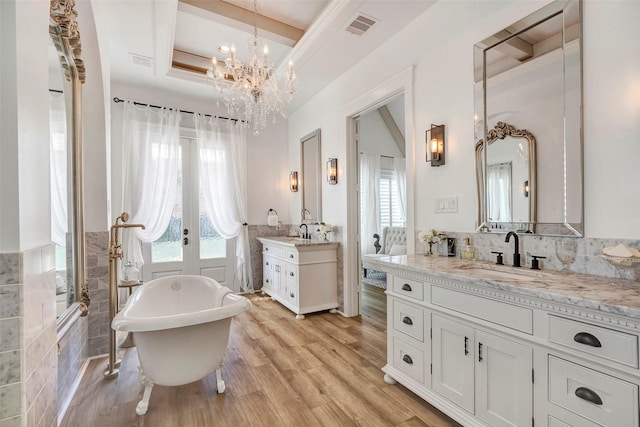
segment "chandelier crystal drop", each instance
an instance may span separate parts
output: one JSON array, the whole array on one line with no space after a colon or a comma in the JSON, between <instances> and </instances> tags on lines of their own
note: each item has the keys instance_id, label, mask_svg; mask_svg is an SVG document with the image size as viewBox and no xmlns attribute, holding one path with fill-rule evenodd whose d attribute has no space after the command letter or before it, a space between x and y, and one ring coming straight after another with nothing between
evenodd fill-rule
<instances>
[{"instance_id":1,"label":"chandelier crystal drop","mask_svg":"<svg viewBox=\"0 0 640 427\"><path fill-rule=\"evenodd\" d=\"M278 76L273 69L273 65L269 58L269 50L267 44L257 37L257 0L254 0L254 35L248 40L249 58L247 62L240 61L236 56L235 47L231 46L228 56L222 62L214 56L211 60L212 64L207 72L207 76L221 96L231 117L239 117L256 132L266 126L268 116L275 122L278 114L287 117L287 106L294 98L296 90L296 76L293 70L292 62L289 62L287 71L282 75Z\"/></svg>"}]
</instances>

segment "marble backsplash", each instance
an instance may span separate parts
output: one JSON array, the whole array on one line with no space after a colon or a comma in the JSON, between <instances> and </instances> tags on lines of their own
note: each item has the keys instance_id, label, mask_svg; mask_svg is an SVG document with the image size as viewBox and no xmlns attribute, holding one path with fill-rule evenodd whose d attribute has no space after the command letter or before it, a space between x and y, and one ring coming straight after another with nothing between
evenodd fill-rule
<instances>
[{"instance_id":1,"label":"marble backsplash","mask_svg":"<svg viewBox=\"0 0 640 427\"><path fill-rule=\"evenodd\" d=\"M640 265L636 264L635 268L613 264L602 257L602 249L620 244L640 249L640 240L624 239L582 238L547 236L519 234L521 261L522 267L530 267L533 255L546 257L540 260L540 268L557 271L568 271L605 277L640 280ZM514 242L505 243L505 233L463 233L442 231L446 236L456 238L456 256L460 257L460 252L464 245L464 239L469 237L476 252L476 259L491 262L496 260L496 255L491 251L498 251L503 252L505 265L511 265L513 261ZM565 262L561 261L559 254L563 244L575 247L575 255L563 256ZM447 252L446 242L442 242L434 247L439 255L446 256ZM424 251L424 244L416 239L416 254Z\"/></svg>"}]
</instances>

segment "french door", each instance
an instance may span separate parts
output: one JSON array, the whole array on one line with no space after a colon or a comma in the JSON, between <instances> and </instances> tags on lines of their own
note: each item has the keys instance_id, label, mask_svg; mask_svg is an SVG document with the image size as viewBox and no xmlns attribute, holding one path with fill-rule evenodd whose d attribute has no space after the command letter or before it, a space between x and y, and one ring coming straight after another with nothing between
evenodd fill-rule
<instances>
[{"instance_id":1,"label":"french door","mask_svg":"<svg viewBox=\"0 0 640 427\"><path fill-rule=\"evenodd\" d=\"M180 137L180 155L181 165L178 175L178 189L170 222L164 234L155 242L143 244L143 255L146 261L142 270L143 281L148 281L163 276L195 274L212 278L236 292L240 292L240 284L234 280L235 250L235 239L226 240L217 234L205 212L202 193L203 189L199 188L198 150L193 138Z\"/></svg>"}]
</instances>

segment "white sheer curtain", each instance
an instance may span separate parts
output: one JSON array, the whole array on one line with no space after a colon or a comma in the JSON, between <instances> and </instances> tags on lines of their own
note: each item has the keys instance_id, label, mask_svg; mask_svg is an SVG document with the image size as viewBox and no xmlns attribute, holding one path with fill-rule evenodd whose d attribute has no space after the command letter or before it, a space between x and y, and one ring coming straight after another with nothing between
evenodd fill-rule
<instances>
[{"instance_id":1,"label":"white sheer curtain","mask_svg":"<svg viewBox=\"0 0 640 427\"><path fill-rule=\"evenodd\" d=\"M360 232L361 250L361 255L375 253L374 241L373 234L380 232L379 227L378 215L379 209L379 198L378 193L379 189L380 169L380 156L376 154L360 153L360 176L361 198L361 228Z\"/></svg>"},{"instance_id":2,"label":"white sheer curtain","mask_svg":"<svg viewBox=\"0 0 640 427\"><path fill-rule=\"evenodd\" d=\"M50 92L50 152L51 194L51 240L56 244L62 246L66 246L66 236L68 229L67 200L67 141L66 126L65 103L64 94L54 92Z\"/></svg>"},{"instance_id":3,"label":"white sheer curtain","mask_svg":"<svg viewBox=\"0 0 640 427\"><path fill-rule=\"evenodd\" d=\"M511 222L511 196L512 192L511 187L512 166L510 162L488 165L487 170L487 196L488 216L490 221L502 221Z\"/></svg>"},{"instance_id":4,"label":"white sheer curtain","mask_svg":"<svg viewBox=\"0 0 640 427\"><path fill-rule=\"evenodd\" d=\"M236 270L235 279L239 280L242 290L249 292L253 292L247 220L247 162L246 129L241 123L228 120L216 119L199 114L194 114L198 147L200 187L203 197L206 211L216 232L225 239L236 238Z\"/></svg>"},{"instance_id":5,"label":"white sheer curtain","mask_svg":"<svg viewBox=\"0 0 640 427\"><path fill-rule=\"evenodd\" d=\"M169 223L176 199L180 161L179 125L181 116L179 110L164 108L159 109L146 106L137 106L127 100L124 105L123 142L124 175L123 182L123 210L130 215L129 223L141 223L145 225L145 230L134 228L123 234L123 249L126 258L124 262L130 261L140 265L144 263L140 241L153 242L163 235Z\"/></svg>"},{"instance_id":6,"label":"white sheer curtain","mask_svg":"<svg viewBox=\"0 0 640 427\"><path fill-rule=\"evenodd\" d=\"M404 224L406 225L407 221L407 217L406 194L406 159L397 157L394 160L394 167L396 174L396 180L397 192L399 201L398 206L401 217Z\"/></svg>"}]
</instances>

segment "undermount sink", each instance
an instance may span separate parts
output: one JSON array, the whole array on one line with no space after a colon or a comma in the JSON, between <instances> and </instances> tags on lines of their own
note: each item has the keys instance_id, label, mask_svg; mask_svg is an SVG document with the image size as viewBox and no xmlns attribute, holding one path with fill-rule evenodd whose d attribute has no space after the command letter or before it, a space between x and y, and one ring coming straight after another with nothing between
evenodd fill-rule
<instances>
[{"instance_id":1,"label":"undermount sink","mask_svg":"<svg viewBox=\"0 0 640 427\"><path fill-rule=\"evenodd\" d=\"M545 277L549 274L538 270L533 270L525 268L521 268L505 266L494 264L477 264L466 265L459 268L462 270L469 271L491 278L508 279L518 279L520 280L534 277L541 278Z\"/></svg>"}]
</instances>

